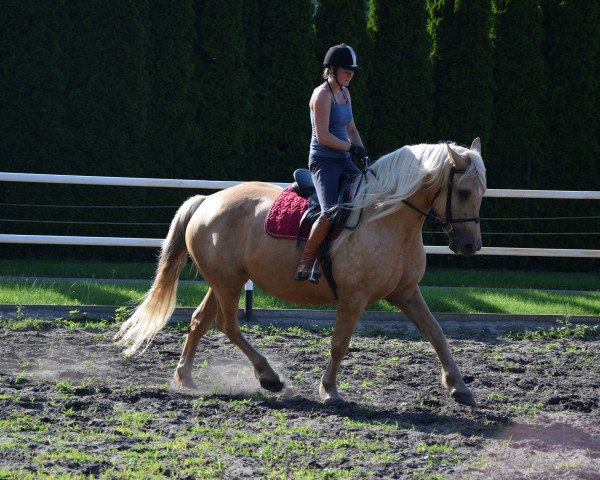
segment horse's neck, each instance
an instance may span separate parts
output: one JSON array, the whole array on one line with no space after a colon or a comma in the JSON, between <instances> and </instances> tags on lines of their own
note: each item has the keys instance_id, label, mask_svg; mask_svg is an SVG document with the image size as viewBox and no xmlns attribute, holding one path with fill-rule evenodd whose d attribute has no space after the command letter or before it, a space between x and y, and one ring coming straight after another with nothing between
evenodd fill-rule
<instances>
[{"instance_id":1,"label":"horse's neck","mask_svg":"<svg viewBox=\"0 0 600 480\"><path fill-rule=\"evenodd\" d=\"M417 192L406 199L406 202L410 204L413 208L405 204L397 211L378 220L384 221L387 224L395 225L400 231L421 232L425 219L425 214L429 212L431 205L430 199L427 192L422 189Z\"/></svg>"},{"instance_id":2,"label":"horse's neck","mask_svg":"<svg viewBox=\"0 0 600 480\"><path fill-rule=\"evenodd\" d=\"M425 216L404 204L396 211L382 217L373 219L378 213L377 209L373 204L362 209L354 210L348 224L356 226L343 232L334 245L334 254L346 245L351 232L356 228L356 232L352 233L353 238L358 238L368 243L374 238L378 238L380 242L394 249L399 245L409 241L411 245L422 245L422 232ZM424 213L428 212L429 207L427 192L419 191L407 199L413 205ZM355 245L350 247L355 248Z\"/></svg>"}]
</instances>

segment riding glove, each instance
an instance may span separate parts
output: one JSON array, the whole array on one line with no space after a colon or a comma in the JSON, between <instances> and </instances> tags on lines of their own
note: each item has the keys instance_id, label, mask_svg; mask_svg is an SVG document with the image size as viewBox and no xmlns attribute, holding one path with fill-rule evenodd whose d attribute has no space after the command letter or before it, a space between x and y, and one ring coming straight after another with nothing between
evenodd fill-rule
<instances>
[{"instance_id":1,"label":"riding glove","mask_svg":"<svg viewBox=\"0 0 600 480\"><path fill-rule=\"evenodd\" d=\"M363 146L359 146L352 144L349 150L349 152L354 159L363 161L368 155L367 151L366 150Z\"/></svg>"}]
</instances>

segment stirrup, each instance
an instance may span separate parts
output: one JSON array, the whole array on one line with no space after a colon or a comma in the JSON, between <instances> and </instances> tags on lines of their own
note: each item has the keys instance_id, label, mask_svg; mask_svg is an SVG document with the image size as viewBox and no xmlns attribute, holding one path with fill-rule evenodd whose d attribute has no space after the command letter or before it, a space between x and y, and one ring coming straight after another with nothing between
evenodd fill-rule
<instances>
[{"instance_id":1,"label":"stirrup","mask_svg":"<svg viewBox=\"0 0 600 480\"><path fill-rule=\"evenodd\" d=\"M321 276L319 269L318 260L315 260L311 269L307 280L314 284L319 284L319 280Z\"/></svg>"},{"instance_id":2,"label":"stirrup","mask_svg":"<svg viewBox=\"0 0 600 480\"><path fill-rule=\"evenodd\" d=\"M318 284L321 275L320 274L318 266L318 260L315 260L312 265L308 264L302 264L302 269L297 270L294 275L294 280L298 281L302 281L309 280L311 283Z\"/></svg>"}]
</instances>

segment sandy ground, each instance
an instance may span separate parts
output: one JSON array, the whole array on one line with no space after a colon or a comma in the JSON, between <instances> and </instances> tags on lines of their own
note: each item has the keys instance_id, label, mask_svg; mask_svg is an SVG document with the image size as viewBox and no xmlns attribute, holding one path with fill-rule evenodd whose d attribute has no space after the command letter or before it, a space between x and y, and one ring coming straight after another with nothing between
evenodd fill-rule
<instances>
[{"instance_id":1,"label":"sandy ground","mask_svg":"<svg viewBox=\"0 0 600 480\"><path fill-rule=\"evenodd\" d=\"M185 334L173 329L164 330L142 356L125 359L112 340L113 328L83 327L70 328L48 324L37 330L17 330L0 319L0 478L21 478L25 473L101 476L111 469L116 477L125 467L125 457L136 447L129 436L118 434L123 427L114 412L132 411L149 413L152 429L167 443L198 425L231 427L262 435L275 418L286 418L288 426L305 427L311 434L296 433L291 438L303 443L306 454L287 459L285 478L309 478L294 472L313 472L315 478L600 479L600 338L514 341L486 332L451 332L448 337L454 356L478 403L474 409L455 404L440 383L440 365L430 344L414 332L356 333L338 378L347 403L341 406L325 406L318 400L317 385L328 357L329 332L317 329L289 330L251 326L246 336L271 362L288 386L282 395L261 391L245 356L220 333L212 329L199 345L194 376L198 389L182 391L170 385ZM221 470L214 478L266 478L276 465L241 452L218 452ZM327 440L350 438L340 454L310 456ZM67 446L94 453L93 459L66 460L55 453ZM91 429L107 435L76 440L65 433ZM168 465L163 472L164 477L195 478ZM367 445L383 445L377 455L368 453ZM199 441L207 434L197 433L194 438ZM183 459L196 453L180 453Z\"/></svg>"}]
</instances>

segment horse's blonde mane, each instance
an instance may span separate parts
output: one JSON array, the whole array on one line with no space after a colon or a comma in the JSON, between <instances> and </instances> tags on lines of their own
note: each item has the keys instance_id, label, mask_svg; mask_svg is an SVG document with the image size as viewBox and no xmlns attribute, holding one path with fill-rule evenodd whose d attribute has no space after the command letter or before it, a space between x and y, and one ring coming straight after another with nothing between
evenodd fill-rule
<instances>
[{"instance_id":1,"label":"horse's blonde mane","mask_svg":"<svg viewBox=\"0 0 600 480\"><path fill-rule=\"evenodd\" d=\"M369 211L370 215L365 220L369 222L394 213L404 206L402 201L416 193L422 186L433 191L444 188L447 183L451 166L446 142L438 144L422 144L406 146L379 158L371 167L372 173L368 173L361 184L353 204L345 207L352 209L350 224L354 224L352 218L357 219L360 211ZM478 152L450 143L452 149L462 156L466 155L470 158L471 162L463 179L470 175L477 175L484 191L486 187L486 170L481 156ZM331 252L333 256L353 230L345 230L332 245Z\"/></svg>"}]
</instances>

